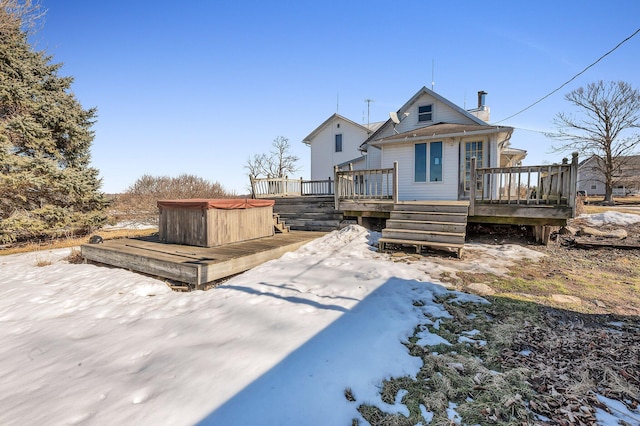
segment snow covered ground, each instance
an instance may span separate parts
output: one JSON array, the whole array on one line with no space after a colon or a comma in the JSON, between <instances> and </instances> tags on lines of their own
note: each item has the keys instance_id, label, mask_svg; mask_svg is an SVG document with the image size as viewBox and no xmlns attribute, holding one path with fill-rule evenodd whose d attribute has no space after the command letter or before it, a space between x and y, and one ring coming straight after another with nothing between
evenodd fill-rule
<instances>
[{"instance_id":1,"label":"snow covered ground","mask_svg":"<svg viewBox=\"0 0 640 426\"><path fill-rule=\"evenodd\" d=\"M198 423L216 425L343 425L360 416L356 406L367 401L386 409L407 412L400 403L389 407L378 396L380 381L391 376L414 375L420 367L420 360L410 356L402 343L426 313L439 318L449 314L434 298L449 293L462 300L484 301L477 296L452 292L438 283L435 273L460 268L473 271L505 269L513 258L538 258L540 253L515 245L494 246L472 245L467 249L470 261L441 260L437 264L427 258L418 262L392 262L388 255L376 253L374 246L378 235L354 225L311 242L300 249L249 271L208 292L174 293L161 281L120 269L84 264L68 264L64 259L71 250L65 249L0 257L0 425L122 424L189 425ZM349 387L357 398L357 403L347 401L344 392ZM441 337L422 335L425 342ZM431 416L425 411L425 425Z\"/></svg>"}]
</instances>

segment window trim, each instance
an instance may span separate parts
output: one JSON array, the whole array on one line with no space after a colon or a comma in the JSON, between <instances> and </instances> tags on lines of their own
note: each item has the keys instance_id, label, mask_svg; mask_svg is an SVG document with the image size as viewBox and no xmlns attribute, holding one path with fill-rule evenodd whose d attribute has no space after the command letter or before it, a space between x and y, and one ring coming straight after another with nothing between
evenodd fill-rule
<instances>
[{"instance_id":1,"label":"window trim","mask_svg":"<svg viewBox=\"0 0 640 426\"><path fill-rule=\"evenodd\" d=\"M413 170L413 184L443 184L444 180L444 169L445 145L444 141L431 141L429 142L415 143L413 150L413 160L414 165ZM432 145L437 143L439 143L441 148L440 157L440 164L441 168L440 175L440 180L431 180L432 176L431 172L432 162ZM424 177L424 180L417 180L418 174L416 153L417 153L418 146L424 146L425 153L424 154L424 169L420 171L420 177Z\"/></svg>"},{"instance_id":2,"label":"window trim","mask_svg":"<svg viewBox=\"0 0 640 426\"><path fill-rule=\"evenodd\" d=\"M339 153L339 152L343 152L343 133L339 133L334 135L334 152Z\"/></svg>"},{"instance_id":3,"label":"window trim","mask_svg":"<svg viewBox=\"0 0 640 426\"><path fill-rule=\"evenodd\" d=\"M486 149L488 149L488 142L483 138L475 140L470 140L462 141L463 151L462 155L464 163L463 172L463 191L466 193L470 193L471 183L468 178L471 176L470 167L470 161L474 156L473 154L480 152L482 155L482 159L475 155L478 162L475 167L484 167L485 158L487 155ZM467 147L471 144L476 144L476 149L467 150ZM476 186L477 191L483 188ZM477 149L478 143L481 147ZM468 158L466 153L470 154Z\"/></svg>"},{"instance_id":4,"label":"window trim","mask_svg":"<svg viewBox=\"0 0 640 426\"><path fill-rule=\"evenodd\" d=\"M425 123L432 122L434 121L433 117L434 113L434 105L435 104L431 103L430 104L418 105L417 108L418 109L417 113L417 117L418 123ZM429 107L429 111L427 112L420 112L420 109L425 107ZM424 116L425 118L428 114L429 119L423 119Z\"/></svg>"}]
</instances>

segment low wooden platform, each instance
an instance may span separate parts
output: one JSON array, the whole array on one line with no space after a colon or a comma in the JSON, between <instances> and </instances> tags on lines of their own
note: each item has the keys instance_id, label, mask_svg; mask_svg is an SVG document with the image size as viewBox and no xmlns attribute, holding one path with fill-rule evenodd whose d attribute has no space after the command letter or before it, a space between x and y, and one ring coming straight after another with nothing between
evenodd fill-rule
<instances>
[{"instance_id":1,"label":"low wooden platform","mask_svg":"<svg viewBox=\"0 0 640 426\"><path fill-rule=\"evenodd\" d=\"M81 254L87 260L123 268L188 284L196 288L200 288L207 283L246 271L267 261L278 258L288 252L293 251L305 244L326 234L323 232L293 231L288 233L279 233L272 236L245 241L232 243L210 248L161 243L157 236L134 239L118 239L105 241L101 244L86 244L81 246Z\"/></svg>"}]
</instances>

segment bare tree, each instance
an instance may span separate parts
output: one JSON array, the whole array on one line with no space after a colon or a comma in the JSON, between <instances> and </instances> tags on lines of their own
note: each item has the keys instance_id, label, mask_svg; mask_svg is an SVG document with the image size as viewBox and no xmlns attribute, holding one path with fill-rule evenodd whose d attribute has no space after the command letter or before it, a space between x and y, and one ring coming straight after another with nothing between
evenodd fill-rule
<instances>
[{"instance_id":1,"label":"bare tree","mask_svg":"<svg viewBox=\"0 0 640 426\"><path fill-rule=\"evenodd\" d=\"M176 177L164 176L153 176L146 174L139 178L121 194L116 197L115 209L117 218L133 218L156 219L158 213L157 204L158 200L201 198L209 199L226 198L237 198L235 192L226 190L220 183L209 181L197 176L186 174L182 174Z\"/></svg>"},{"instance_id":2,"label":"bare tree","mask_svg":"<svg viewBox=\"0 0 640 426\"><path fill-rule=\"evenodd\" d=\"M20 29L29 34L35 31L42 22L46 11L42 9L38 0L0 0L0 34L6 34L15 30Z\"/></svg>"},{"instance_id":3,"label":"bare tree","mask_svg":"<svg viewBox=\"0 0 640 426\"><path fill-rule=\"evenodd\" d=\"M565 99L578 108L580 113L578 117L563 113L558 113L553 121L559 132L549 136L564 142L553 149L557 151L578 151L584 156L595 156L596 171L602 176L605 187L605 202L611 202L614 185L625 176L621 172L629 155L633 153L640 141L640 134L632 131L640 126L640 92L627 83L622 81L605 83L601 80L590 84L585 89L581 87L565 95Z\"/></svg>"},{"instance_id":4,"label":"bare tree","mask_svg":"<svg viewBox=\"0 0 640 426\"><path fill-rule=\"evenodd\" d=\"M273 140L272 147L274 148L267 154L256 154L251 158L248 159L244 167L248 170L249 174L255 177L262 177L260 176L282 178L293 174L299 170L297 163L300 158L290 153L290 145L288 139L282 136L280 136Z\"/></svg>"}]
</instances>

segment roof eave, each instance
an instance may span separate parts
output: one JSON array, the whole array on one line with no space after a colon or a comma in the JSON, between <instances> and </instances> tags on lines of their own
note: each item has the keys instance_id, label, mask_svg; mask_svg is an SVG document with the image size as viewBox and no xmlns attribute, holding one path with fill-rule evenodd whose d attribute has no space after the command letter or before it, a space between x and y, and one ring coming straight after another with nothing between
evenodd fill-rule
<instances>
[{"instance_id":1,"label":"roof eave","mask_svg":"<svg viewBox=\"0 0 640 426\"><path fill-rule=\"evenodd\" d=\"M456 137L462 137L480 135L499 133L507 133L511 134L513 132L513 128L507 127L501 127L499 128L493 128L482 130L468 131L440 134L427 135L411 137L407 137L388 139L384 141L376 142L375 141L369 142L370 145L375 146L387 145L392 143L407 142L426 140L440 139Z\"/></svg>"},{"instance_id":2,"label":"roof eave","mask_svg":"<svg viewBox=\"0 0 640 426\"><path fill-rule=\"evenodd\" d=\"M323 129L331 122L336 119L340 119L344 121L360 128L367 132L369 130L364 126L357 123L337 113L334 113L302 140L302 143L309 145L311 144L311 140Z\"/></svg>"}]
</instances>

